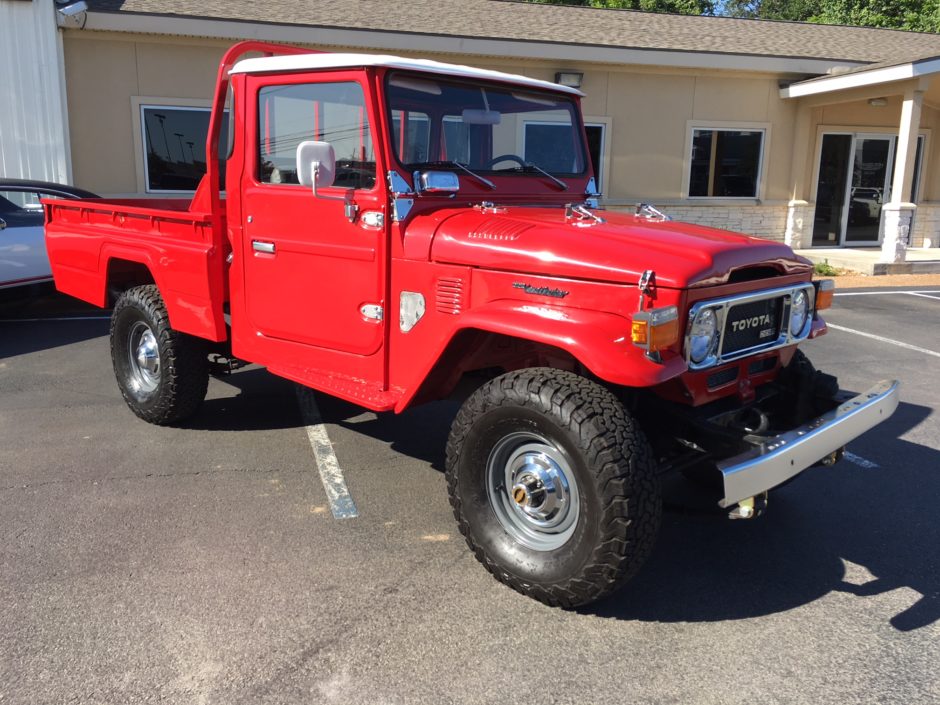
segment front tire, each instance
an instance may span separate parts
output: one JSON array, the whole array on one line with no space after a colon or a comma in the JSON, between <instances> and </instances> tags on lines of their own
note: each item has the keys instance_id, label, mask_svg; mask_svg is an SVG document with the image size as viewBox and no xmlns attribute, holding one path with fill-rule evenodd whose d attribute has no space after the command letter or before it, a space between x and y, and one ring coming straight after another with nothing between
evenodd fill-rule
<instances>
[{"instance_id":1,"label":"front tire","mask_svg":"<svg viewBox=\"0 0 940 705\"><path fill-rule=\"evenodd\" d=\"M631 578L649 556L658 531L661 512L660 490L649 445L640 430L617 399L608 390L574 373L547 368L537 368L508 373L485 384L466 401L454 421L447 447L447 478L451 504L461 532L478 559L499 581L546 604L568 608L584 605L611 594Z\"/></svg>"},{"instance_id":2,"label":"front tire","mask_svg":"<svg viewBox=\"0 0 940 705\"><path fill-rule=\"evenodd\" d=\"M116 380L126 403L137 416L153 424L166 425L191 417L200 406L207 392L209 372L206 346L203 340L172 330L165 305L156 285L146 285L129 289L120 296L112 312L110 334L111 355Z\"/></svg>"}]
</instances>

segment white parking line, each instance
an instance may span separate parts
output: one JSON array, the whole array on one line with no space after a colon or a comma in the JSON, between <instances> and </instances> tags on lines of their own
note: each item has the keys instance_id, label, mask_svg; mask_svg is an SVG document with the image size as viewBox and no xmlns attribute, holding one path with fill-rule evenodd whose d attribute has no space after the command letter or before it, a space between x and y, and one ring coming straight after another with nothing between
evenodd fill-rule
<instances>
[{"instance_id":1,"label":"white parking line","mask_svg":"<svg viewBox=\"0 0 940 705\"><path fill-rule=\"evenodd\" d=\"M56 317L42 318L4 319L0 320L0 323L29 323L53 321L67 321L90 320L109 320L111 316L75 316L71 317Z\"/></svg>"},{"instance_id":2,"label":"white parking line","mask_svg":"<svg viewBox=\"0 0 940 705\"><path fill-rule=\"evenodd\" d=\"M921 297L936 300L940 300L940 292L936 292L937 295L932 295L922 292L905 292L912 296Z\"/></svg>"},{"instance_id":3,"label":"white parking line","mask_svg":"<svg viewBox=\"0 0 940 705\"><path fill-rule=\"evenodd\" d=\"M312 391L298 386L297 395L306 432L313 451L318 469L334 518L341 519L358 517L358 512L347 486L325 426L322 422L321 416Z\"/></svg>"},{"instance_id":4,"label":"white parking line","mask_svg":"<svg viewBox=\"0 0 940 705\"><path fill-rule=\"evenodd\" d=\"M854 464L866 469L874 469L879 467L879 464L847 451L844 454L844 459Z\"/></svg>"},{"instance_id":5,"label":"white parking line","mask_svg":"<svg viewBox=\"0 0 940 705\"><path fill-rule=\"evenodd\" d=\"M862 296L885 295L923 295L934 294L940 296L940 291L926 290L912 290L910 291L887 291L841 292L837 292L833 295L838 296ZM934 298L932 295L930 298Z\"/></svg>"},{"instance_id":6,"label":"white parking line","mask_svg":"<svg viewBox=\"0 0 940 705\"><path fill-rule=\"evenodd\" d=\"M940 358L940 352L933 351L928 349L877 335L841 326L827 322L826 324L828 328L835 330L852 333L860 336L865 337L881 342Z\"/></svg>"}]
</instances>

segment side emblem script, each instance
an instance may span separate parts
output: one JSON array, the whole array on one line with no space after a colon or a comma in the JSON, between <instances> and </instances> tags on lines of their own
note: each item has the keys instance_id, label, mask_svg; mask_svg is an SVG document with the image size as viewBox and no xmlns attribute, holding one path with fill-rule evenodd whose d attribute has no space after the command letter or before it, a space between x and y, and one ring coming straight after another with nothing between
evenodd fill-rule
<instances>
[{"instance_id":1,"label":"side emblem script","mask_svg":"<svg viewBox=\"0 0 940 705\"><path fill-rule=\"evenodd\" d=\"M565 298L570 292L559 289L556 289L544 286L540 287L521 282L514 282L512 286L515 288L523 290L525 293L537 295L548 296L556 298Z\"/></svg>"}]
</instances>

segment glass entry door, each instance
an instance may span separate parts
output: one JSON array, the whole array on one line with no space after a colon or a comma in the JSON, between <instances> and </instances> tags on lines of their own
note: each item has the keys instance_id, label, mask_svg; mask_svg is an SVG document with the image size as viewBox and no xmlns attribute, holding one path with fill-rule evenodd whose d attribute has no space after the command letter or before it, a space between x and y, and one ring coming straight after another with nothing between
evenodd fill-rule
<instances>
[{"instance_id":1,"label":"glass entry door","mask_svg":"<svg viewBox=\"0 0 940 705\"><path fill-rule=\"evenodd\" d=\"M824 134L821 147L816 198L816 207L812 242L813 246L879 245L882 237L882 208L890 199L890 182L892 174L896 138L891 135L865 134Z\"/></svg>"},{"instance_id":2,"label":"glass entry door","mask_svg":"<svg viewBox=\"0 0 940 705\"><path fill-rule=\"evenodd\" d=\"M881 222L882 206L890 200L890 184L888 179L892 171L895 137L857 135L855 139L850 190L848 197L847 215L843 241L844 245L878 245L881 240Z\"/></svg>"}]
</instances>

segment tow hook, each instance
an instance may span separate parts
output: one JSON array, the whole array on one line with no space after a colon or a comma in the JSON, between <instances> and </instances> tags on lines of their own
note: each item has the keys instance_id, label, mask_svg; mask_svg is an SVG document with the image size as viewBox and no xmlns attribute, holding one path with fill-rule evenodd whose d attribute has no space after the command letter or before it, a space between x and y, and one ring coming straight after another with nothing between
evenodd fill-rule
<instances>
[{"instance_id":1,"label":"tow hook","mask_svg":"<svg viewBox=\"0 0 940 705\"><path fill-rule=\"evenodd\" d=\"M748 498L738 503L728 514L729 518L733 520L744 519L752 519L757 517L765 512L768 504L768 493L765 492L760 495Z\"/></svg>"}]
</instances>

